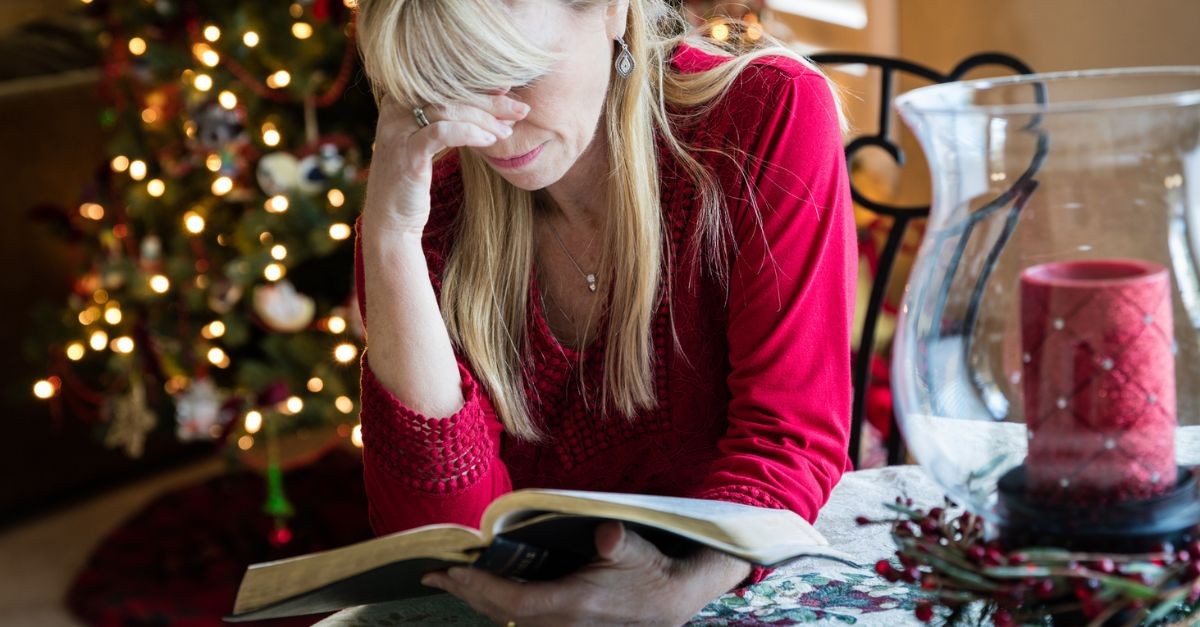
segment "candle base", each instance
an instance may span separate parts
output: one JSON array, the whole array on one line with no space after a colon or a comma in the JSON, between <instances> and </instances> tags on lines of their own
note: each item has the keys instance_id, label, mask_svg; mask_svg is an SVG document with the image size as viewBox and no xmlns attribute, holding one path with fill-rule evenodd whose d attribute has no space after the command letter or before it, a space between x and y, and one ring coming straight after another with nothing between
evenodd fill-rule
<instances>
[{"instance_id":1,"label":"candle base","mask_svg":"<svg viewBox=\"0 0 1200 627\"><path fill-rule=\"evenodd\" d=\"M1190 468L1179 466L1175 487L1161 496L1093 507L1050 503L1032 498L1029 493L1026 466L1022 464L1004 474L998 483L999 510L1004 521L1000 526L1000 542L1010 549L1031 546L1051 547L1082 551L1129 553L1152 551L1166 543L1178 545L1200 538L1200 496L1197 479Z\"/></svg>"}]
</instances>

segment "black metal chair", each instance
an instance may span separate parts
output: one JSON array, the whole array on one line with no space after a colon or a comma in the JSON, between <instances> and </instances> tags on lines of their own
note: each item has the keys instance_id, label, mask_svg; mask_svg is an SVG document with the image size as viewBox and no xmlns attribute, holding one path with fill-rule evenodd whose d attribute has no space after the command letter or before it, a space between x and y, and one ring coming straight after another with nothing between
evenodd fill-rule
<instances>
[{"instance_id":1,"label":"black metal chair","mask_svg":"<svg viewBox=\"0 0 1200 627\"><path fill-rule=\"evenodd\" d=\"M875 349L876 329L891 275L907 230L913 221L929 217L930 204L899 206L867 198L851 178L851 191L854 202L869 211L892 219L883 250L879 256L852 374L853 392L852 419L849 454L855 467L859 466L868 387L871 380L871 359ZM895 93L897 73L906 73L936 84L961 80L968 73L983 66L998 66L1008 68L1019 74L1030 74L1033 70L1019 59L1003 53L981 53L968 57L945 74L924 66L901 59L861 54L829 52L812 55L811 60L821 66L844 65L861 65L878 69L881 83L876 133L855 137L845 148L847 162L851 163L856 153L865 148L876 147L887 153L902 168L906 157L893 132L891 105ZM898 464L904 461L904 447L893 413L886 443L888 465Z\"/></svg>"}]
</instances>

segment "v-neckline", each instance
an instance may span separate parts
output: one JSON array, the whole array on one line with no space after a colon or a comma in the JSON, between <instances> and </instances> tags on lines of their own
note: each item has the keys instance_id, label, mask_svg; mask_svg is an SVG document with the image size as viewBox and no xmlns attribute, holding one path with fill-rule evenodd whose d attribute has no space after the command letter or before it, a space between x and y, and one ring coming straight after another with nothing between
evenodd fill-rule
<instances>
[{"instance_id":1,"label":"v-neckline","mask_svg":"<svg viewBox=\"0 0 1200 627\"><path fill-rule=\"evenodd\" d=\"M538 281L536 268L531 270L530 287L532 313L536 329L548 342L552 346L569 361L578 361L581 357L590 356L601 347L608 320L608 307L603 307L597 320L595 334L587 345L581 348L575 348L563 343L551 329L542 304L542 297Z\"/></svg>"}]
</instances>

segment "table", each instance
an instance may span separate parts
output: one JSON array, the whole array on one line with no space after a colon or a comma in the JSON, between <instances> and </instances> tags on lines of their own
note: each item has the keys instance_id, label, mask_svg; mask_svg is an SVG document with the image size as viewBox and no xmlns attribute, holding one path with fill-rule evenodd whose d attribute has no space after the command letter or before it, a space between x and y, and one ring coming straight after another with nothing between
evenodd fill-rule
<instances>
[{"instance_id":1,"label":"table","mask_svg":"<svg viewBox=\"0 0 1200 627\"><path fill-rule=\"evenodd\" d=\"M902 584L890 583L874 574L874 562L891 556L894 548L886 525L858 526L854 521L857 516L888 517L884 502L892 502L897 495L912 498L916 506L926 508L942 504L943 492L918 466L896 466L847 473L833 492L816 525L834 547L850 557L858 566L813 558L803 559L775 571L767 580L724 595L703 609L688 625L826 624L877 626L916 625L909 588ZM456 598L446 594L395 602L348 608L317 623L320 627L394 627L400 625L488 625L492 624Z\"/></svg>"}]
</instances>

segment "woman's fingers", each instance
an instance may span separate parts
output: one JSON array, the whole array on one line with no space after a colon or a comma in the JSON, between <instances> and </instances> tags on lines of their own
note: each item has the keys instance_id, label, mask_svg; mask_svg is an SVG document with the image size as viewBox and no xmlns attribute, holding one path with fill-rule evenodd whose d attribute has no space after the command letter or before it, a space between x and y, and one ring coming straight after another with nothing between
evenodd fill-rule
<instances>
[{"instance_id":1,"label":"woman's fingers","mask_svg":"<svg viewBox=\"0 0 1200 627\"><path fill-rule=\"evenodd\" d=\"M418 163L428 163L430 159L445 148L466 146L477 147L485 147L494 144L498 139L495 134L473 123L445 120L434 122L414 133L410 139L413 149L409 153Z\"/></svg>"}]
</instances>

